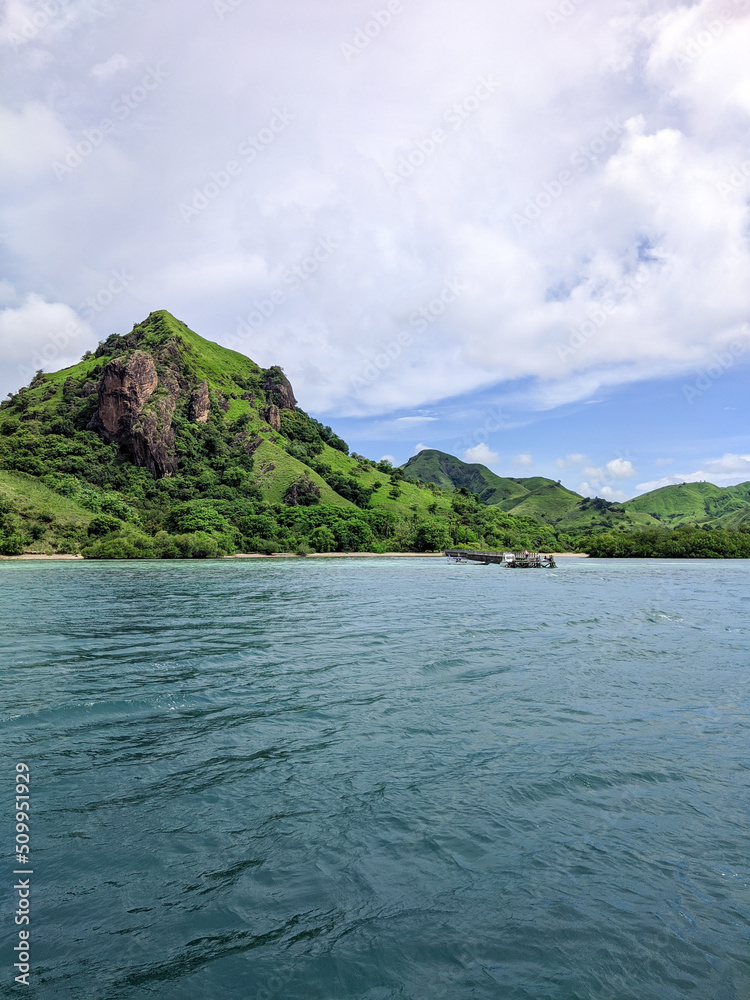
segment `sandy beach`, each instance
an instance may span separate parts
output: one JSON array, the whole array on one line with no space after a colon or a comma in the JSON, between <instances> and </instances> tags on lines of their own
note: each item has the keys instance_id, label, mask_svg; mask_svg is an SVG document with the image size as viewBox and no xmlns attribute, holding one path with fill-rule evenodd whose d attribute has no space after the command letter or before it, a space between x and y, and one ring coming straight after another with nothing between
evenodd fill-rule
<instances>
[{"instance_id":1,"label":"sandy beach","mask_svg":"<svg viewBox=\"0 0 750 1000\"><path fill-rule=\"evenodd\" d=\"M25 554L14 556L8 556L0 555L0 560L17 561L70 560L83 560L83 556L71 554L54 554L32 553L23 553Z\"/></svg>"}]
</instances>

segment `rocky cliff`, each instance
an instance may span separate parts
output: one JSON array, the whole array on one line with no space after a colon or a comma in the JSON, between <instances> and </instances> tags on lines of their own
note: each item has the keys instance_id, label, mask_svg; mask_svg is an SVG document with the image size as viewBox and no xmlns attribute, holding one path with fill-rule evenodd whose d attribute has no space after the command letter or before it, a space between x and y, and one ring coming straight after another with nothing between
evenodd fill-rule
<instances>
[{"instance_id":1,"label":"rocky cliff","mask_svg":"<svg viewBox=\"0 0 750 1000\"><path fill-rule=\"evenodd\" d=\"M175 376L159 379L154 358L148 353L138 350L127 359L114 359L105 366L98 387L98 407L87 428L96 432L107 442L115 442L132 455L138 465L145 466L157 478L170 475L177 469L178 459L173 453L174 435L172 419L180 392L179 383Z\"/></svg>"},{"instance_id":2,"label":"rocky cliff","mask_svg":"<svg viewBox=\"0 0 750 1000\"><path fill-rule=\"evenodd\" d=\"M96 432L108 443L116 442L140 466L146 467L157 479L174 474L180 465L179 449L176 445L175 421L208 424L213 413L218 421L229 411L232 400L240 398L251 406L259 421L264 421L277 434L281 428L281 409L295 410L297 404L291 384L279 366L264 370L243 358L247 371L238 378L221 376L210 383L200 373L211 371L196 363L196 357L185 331L175 330L173 318L157 312L125 336L114 335L100 345L95 356L101 357L104 364L97 383L88 383L90 395L96 392L98 405L87 425L88 430ZM255 433L243 432L241 449L249 455L257 448L260 440ZM68 379L69 393L84 398L84 391L75 380Z\"/></svg>"}]
</instances>

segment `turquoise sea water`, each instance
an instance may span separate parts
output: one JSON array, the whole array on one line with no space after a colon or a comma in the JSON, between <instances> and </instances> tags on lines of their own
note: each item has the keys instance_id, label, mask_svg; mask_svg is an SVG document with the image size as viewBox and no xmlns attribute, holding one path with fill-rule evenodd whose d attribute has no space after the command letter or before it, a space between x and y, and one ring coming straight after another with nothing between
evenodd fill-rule
<instances>
[{"instance_id":1,"label":"turquoise sea water","mask_svg":"<svg viewBox=\"0 0 750 1000\"><path fill-rule=\"evenodd\" d=\"M0 612L6 637L2 668L3 860L1 994L70 1000L265 998L276 1000L463 1000L467 998L585 1000L746 1000L750 994L750 565L744 562L564 561L556 572L511 572L498 567L452 566L440 560L345 559L177 564L7 563L0 565ZM32 787L32 988L12 984L12 796L16 761L29 763Z\"/></svg>"}]
</instances>

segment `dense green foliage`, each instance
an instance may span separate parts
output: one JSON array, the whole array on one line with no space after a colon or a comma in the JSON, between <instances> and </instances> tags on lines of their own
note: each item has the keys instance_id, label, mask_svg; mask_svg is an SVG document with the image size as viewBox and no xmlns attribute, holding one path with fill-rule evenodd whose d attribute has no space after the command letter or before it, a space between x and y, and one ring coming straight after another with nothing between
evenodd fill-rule
<instances>
[{"instance_id":1,"label":"dense green foliage","mask_svg":"<svg viewBox=\"0 0 750 1000\"><path fill-rule=\"evenodd\" d=\"M600 557L641 558L750 558L750 528L739 530L707 529L684 525L673 530L663 529L654 529L633 533L605 533L582 540L582 544L591 555Z\"/></svg>"}]
</instances>

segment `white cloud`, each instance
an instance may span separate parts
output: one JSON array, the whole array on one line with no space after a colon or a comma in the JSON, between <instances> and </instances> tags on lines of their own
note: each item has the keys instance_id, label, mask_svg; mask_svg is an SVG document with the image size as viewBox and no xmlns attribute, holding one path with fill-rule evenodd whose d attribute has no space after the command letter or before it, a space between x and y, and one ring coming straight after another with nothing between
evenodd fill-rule
<instances>
[{"instance_id":1,"label":"white cloud","mask_svg":"<svg viewBox=\"0 0 750 1000\"><path fill-rule=\"evenodd\" d=\"M588 460L586 455L578 453L572 453L574 454L569 454L563 459L557 459L555 463L558 469L562 470L566 470L585 464Z\"/></svg>"},{"instance_id":2,"label":"white cloud","mask_svg":"<svg viewBox=\"0 0 750 1000\"><path fill-rule=\"evenodd\" d=\"M528 0L522 5L466 0L458 29L450 5L410 5L357 57L346 61L338 44L351 39L360 22L347 4L239 5L222 19L209 4L144 3L90 5L70 0L67 11L5 54L13 61L0 122L5 138L0 159L13 183L1 221L18 291L75 306L92 293L86 267L92 260L103 273L122 266L141 276L139 302L121 300L94 321L101 336L143 318L152 309L167 307L207 337L225 342L260 304L267 312L242 345L254 360L284 364L306 409L335 414L385 414L419 407L509 379L530 378L529 398L540 408L593 397L601 387L694 371L735 340L750 341L743 327L750 308L746 143L750 98L748 13L734 12L714 41L680 68L674 60L721 10L713 0L589 3L556 31L548 26L549 0ZM50 164L108 118L116 125L68 177L55 178ZM329 236L339 247L294 287L283 278ZM424 159L402 183L390 184L385 175L416 150ZM38 7L8 0L8 25L19 32ZM353 381L374 358L387 359L377 377L354 390ZM447 140L426 155L418 147L440 125ZM179 215L180 202L205 205L188 226ZM141 84L148 66L167 74L153 91ZM279 133L266 131L279 114L292 117ZM454 278L462 288L447 301L439 296ZM280 286L289 296L269 312L267 305ZM467 113L455 126L450 109L457 104ZM200 58L184 59L200 38ZM473 98L481 78L488 96Z\"/></svg>"},{"instance_id":3,"label":"white cloud","mask_svg":"<svg viewBox=\"0 0 750 1000\"><path fill-rule=\"evenodd\" d=\"M607 463L606 468L609 474L614 478L619 480L632 478L637 475L636 471L630 461L618 458Z\"/></svg>"},{"instance_id":4,"label":"white cloud","mask_svg":"<svg viewBox=\"0 0 750 1000\"><path fill-rule=\"evenodd\" d=\"M559 469L566 470L573 468L577 469L584 478L577 490L585 496L600 496L608 500L620 502L628 499L628 495L621 490L614 487L611 482L629 479L637 474L630 460L620 457L612 460L601 466L593 466L585 454L568 454L564 460L557 460L556 464Z\"/></svg>"},{"instance_id":5,"label":"white cloud","mask_svg":"<svg viewBox=\"0 0 750 1000\"><path fill-rule=\"evenodd\" d=\"M491 450L486 443L481 443L465 451L462 456L465 462L480 464L492 467L500 464L500 458L499 454Z\"/></svg>"},{"instance_id":6,"label":"white cloud","mask_svg":"<svg viewBox=\"0 0 750 1000\"><path fill-rule=\"evenodd\" d=\"M10 282L4 279L0 280L0 304L5 305L9 305L16 302L18 297L15 289Z\"/></svg>"},{"instance_id":7,"label":"white cloud","mask_svg":"<svg viewBox=\"0 0 750 1000\"><path fill-rule=\"evenodd\" d=\"M392 464L393 465L395 465L396 459L391 455L385 455L380 458L380 462L386 461Z\"/></svg>"},{"instance_id":8,"label":"white cloud","mask_svg":"<svg viewBox=\"0 0 750 1000\"><path fill-rule=\"evenodd\" d=\"M94 65L90 72L92 76L102 81L106 80L110 77L128 68L130 64L129 60L124 56L120 54L115 54L105 62Z\"/></svg>"},{"instance_id":9,"label":"white cloud","mask_svg":"<svg viewBox=\"0 0 750 1000\"><path fill-rule=\"evenodd\" d=\"M655 466L660 467L672 465L674 462L674 458L659 458L654 462Z\"/></svg>"},{"instance_id":10,"label":"white cloud","mask_svg":"<svg viewBox=\"0 0 750 1000\"><path fill-rule=\"evenodd\" d=\"M637 489L638 493L648 492L671 485L699 482L710 482L718 486L734 485L750 480L750 455L743 455L728 453L719 458L705 462L701 470L681 475L677 474L638 484Z\"/></svg>"},{"instance_id":11,"label":"white cloud","mask_svg":"<svg viewBox=\"0 0 750 1000\"><path fill-rule=\"evenodd\" d=\"M3 141L0 145L0 171L6 182L23 182L23 201L29 202L30 181L45 180L49 189L49 180L54 180L51 166L53 161L64 149L69 137L66 130L52 110L36 100L25 104L18 112L0 105L0 132L3 136ZM28 248L33 251L33 244Z\"/></svg>"},{"instance_id":12,"label":"white cloud","mask_svg":"<svg viewBox=\"0 0 750 1000\"><path fill-rule=\"evenodd\" d=\"M430 450L430 446L422 443L418 443L414 449L414 453L417 454L425 450Z\"/></svg>"},{"instance_id":13,"label":"white cloud","mask_svg":"<svg viewBox=\"0 0 750 1000\"><path fill-rule=\"evenodd\" d=\"M95 345L96 338L88 324L82 321L74 310L62 303L47 303L40 296L29 295L21 305L0 310L0 334L4 363L0 384L0 388L5 392L28 383L36 370L55 371L75 363L83 352Z\"/></svg>"},{"instance_id":14,"label":"white cloud","mask_svg":"<svg viewBox=\"0 0 750 1000\"><path fill-rule=\"evenodd\" d=\"M607 486L602 486L599 491L600 496L605 499L614 502L624 502L629 498L628 494L620 490Z\"/></svg>"},{"instance_id":15,"label":"white cloud","mask_svg":"<svg viewBox=\"0 0 750 1000\"><path fill-rule=\"evenodd\" d=\"M532 455L528 453L524 453L517 455L513 460L518 464L525 467L529 467L534 464Z\"/></svg>"}]
</instances>

